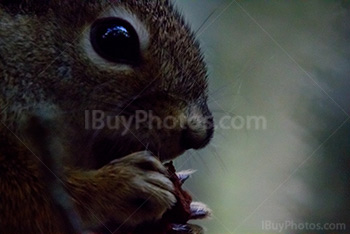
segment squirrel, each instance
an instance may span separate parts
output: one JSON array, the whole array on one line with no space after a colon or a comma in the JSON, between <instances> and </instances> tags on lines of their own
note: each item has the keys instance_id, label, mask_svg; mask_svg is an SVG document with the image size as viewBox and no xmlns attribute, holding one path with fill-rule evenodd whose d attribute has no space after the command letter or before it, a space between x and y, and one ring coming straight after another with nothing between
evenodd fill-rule
<instances>
[{"instance_id":1,"label":"squirrel","mask_svg":"<svg viewBox=\"0 0 350 234\"><path fill-rule=\"evenodd\" d=\"M194 34L170 1L166 0L149 1L145 0L102 0L98 1L64 0L0 0L0 205L0 233L75 233L76 229L65 226L73 220L78 220L84 230L94 230L109 222L119 223L133 227L148 221L157 220L176 202L172 186L162 162L176 158L188 149L198 149L207 145L213 135L213 118L207 105L208 91L207 71L202 52ZM87 128L88 114L96 110L103 111L105 119L110 116L125 116L131 119L137 111L151 112L163 121L169 116L175 117L171 127L150 127L144 122L137 125L136 121L131 121L126 128Z\"/></svg>"}]
</instances>

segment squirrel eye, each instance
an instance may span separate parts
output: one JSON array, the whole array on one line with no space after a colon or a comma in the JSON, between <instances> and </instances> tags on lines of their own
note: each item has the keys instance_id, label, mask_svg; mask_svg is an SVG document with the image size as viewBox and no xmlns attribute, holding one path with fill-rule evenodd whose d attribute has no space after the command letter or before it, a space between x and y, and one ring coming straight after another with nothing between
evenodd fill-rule
<instances>
[{"instance_id":1,"label":"squirrel eye","mask_svg":"<svg viewBox=\"0 0 350 234\"><path fill-rule=\"evenodd\" d=\"M138 64L140 60L140 44L138 36L134 28L126 21L122 19L118 18L103 18L105 19L100 19L93 23L90 34L90 39L94 50L103 58L112 62L129 64L134 65Z\"/></svg>"}]
</instances>

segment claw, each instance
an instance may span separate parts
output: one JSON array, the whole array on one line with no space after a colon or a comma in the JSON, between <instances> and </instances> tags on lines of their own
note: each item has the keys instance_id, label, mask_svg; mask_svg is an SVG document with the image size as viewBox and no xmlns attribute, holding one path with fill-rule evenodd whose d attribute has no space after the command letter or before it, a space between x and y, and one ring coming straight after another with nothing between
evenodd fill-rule
<instances>
[{"instance_id":1,"label":"claw","mask_svg":"<svg viewBox=\"0 0 350 234\"><path fill-rule=\"evenodd\" d=\"M197 171L195 170L186 170L178 172L176 174L179 179L181 186L187 179L191 178L189 177Z\"/></svg>"},{"instance_id":2,"label":"claw","mask_svg":"<svg viewBox=\"0 0 350 234\"><path fill-rule=\"evenodd\" d=\"M189 232L191 230L188 225L184 224L186 225L180 224L173 224L172 229L173 231L180 232Z\"/></svg>"},{"instance_id":3,"label":"claw","mask_svg":"<svg viewBox=\"0 0 350 234\"><path fill-rule=\"evenodd\" d=\"M190 219L202 219L210 217L212 212L210 208L206 207L208 206L203 203L199 202L192 202L190 206L191 211L191 215Z\"/></svg>"},{"instance_id":4,"label":"claw","mask_svg":"<svg viewBox=\"0 0 350 234\"><path fill-rule=\"evenodd\" d=\"M174 234L203 234L204 232L203 228L197 225L191 224L184 224L186 225L180 224L173 224L172 227L172 231L169 233Z\"/></svg>"}]
</instances>

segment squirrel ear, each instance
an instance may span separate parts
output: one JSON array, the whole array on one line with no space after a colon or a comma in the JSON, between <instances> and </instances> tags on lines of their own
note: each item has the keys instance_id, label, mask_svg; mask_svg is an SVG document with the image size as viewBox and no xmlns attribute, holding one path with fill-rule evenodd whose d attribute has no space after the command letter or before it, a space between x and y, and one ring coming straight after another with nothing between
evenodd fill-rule
<instances>
[{"instance_id":1,"label":"squirrel ear","mask_svg":"<svg viewBox=\"0 0 350 234\"><path fill-rule=\"evenodd\" d=\"M33 12L40 12L44 11L48 7L50 0L0 0L0 5L4 7L14 13Z\"/></svg>"}]
</instances>

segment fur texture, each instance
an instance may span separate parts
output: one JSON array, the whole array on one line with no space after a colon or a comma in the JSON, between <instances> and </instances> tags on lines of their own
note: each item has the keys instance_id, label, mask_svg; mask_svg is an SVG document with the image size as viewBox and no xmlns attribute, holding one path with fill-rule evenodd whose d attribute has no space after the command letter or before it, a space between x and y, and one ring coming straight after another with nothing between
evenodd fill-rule
<instances>
[{"instance_id":1,"label":"fur texture","mask_svg":"<svg viewBox=\"0 0 350 234\"><path fill-rule=\"evenodd\" d=\"M55 203L43 179L48 172L44 172L40 161L48 157L44 145L34 144L23 129L28 129L28 120L33 116L41 117L40 113L51 113L53 123L60 126L49 132L52 136L59 136L65 170L60 177L86 229L98 227L109 221L120 223L131 226L160 218L175 202L170 181L166 178L162 164L148 152L139 152L147 149L163 160L176 157L189 148L200 148L207 144L212 134L210 126L212 119L206 104L207 96L206 68L198 45L189 29L168 1L43 1L0 1L0 101L1 107L0 142L0 192L1 196L0 217L0 229L6 233L57 233L65 230L62 219L55 210ZM119 70L117 64L109 64L102 66L89 57L84 48L83 38L89 31L91 24L107 12L120 9L127 12L141 22L150 36L149 44L142 51L142 62L137 66L128 66ZM170 129L152 129L131 127L123 138L119 130L84 130L85 110L101 110L110 115L131 115L137 110L151 110L162 119L170 115L188 119L193 116L192 121L198 122L200 127L183 130L180 126ZM147 204L139 208L140 201ZM109 162L119 157L118 161ZM184 147L184 138L187 142Z\"/></svg>"}]
</instances>

